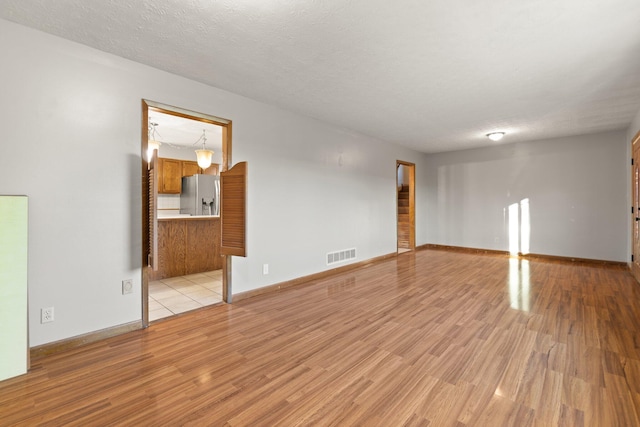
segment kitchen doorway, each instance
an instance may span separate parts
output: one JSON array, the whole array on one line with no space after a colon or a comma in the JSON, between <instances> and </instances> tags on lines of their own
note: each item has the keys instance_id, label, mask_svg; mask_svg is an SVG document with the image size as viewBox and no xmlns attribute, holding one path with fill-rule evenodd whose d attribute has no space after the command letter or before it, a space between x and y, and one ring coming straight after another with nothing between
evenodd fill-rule
<instances>
[{"instance_id":1,"label":"kitchen doorway","mask_svg":"<svg viewBox=\"0 0 640 427\"><path fill-rule=\"evenodd\" d=\"M397 214L397 250L398 254L415 250L415 164L398 160L396 164Z\"/></svg>"},{"instance_id":2,"label":"kitchen doorway","mask_svg":"<svg viewBox=\"0 0 640 427\"><path fill-rule=\"evenodd\" d=\"M188 252L203 246L197 239L220 242L220 217L216 228L210 226L216 218L205 218L191 219L180 218L158 221L158 186L166 184L165 193L180 193L179 184L177 192L171 183L175 178L179 182L185 171L189 170L188 174L216 175L228 171L231 161L231 121L226 119L187 110L147 100L142 100L142 178L143 222L142 245L143 249L142 288L142 312L143 326L148 327L150 320L150 305L157 309L157 301L153 294L171 291L179 294L174 301L177 305L174 311L169 308L170 314L190 308L214 303L216 293L223 302L231 302L231 257L224 255L209 246L204 250L212 253L204 257L199 249L192 257L188 257ZM149 117L160 115L197 122L207 129L218 128L220 133L221 153L219 164L206 169L199 169L195 161L175 159L158 159L158 151L149 150L149 139L158 139L156 133L163 132L155 127ZM171 257L173 265L164 265L165 270L173 270L176 266L186 265L187 271L177 269L175 275L164 272L160 276L170 276L158 280L158 266L166 257L167 250L177 250L177 255ZM189 274L189 266L196 262L209 264L214 257L217 264L205 270L200 269L194 274ZM159 243L159 233L169 236L178 243ZM204 141L193 142L193 151L206 140L206 134L203 129ZM187 297L190 299L180 306L179 299ZM169 179L169 175L173 175L175 170L178 175Z\"/></svg>"}]
</instances>

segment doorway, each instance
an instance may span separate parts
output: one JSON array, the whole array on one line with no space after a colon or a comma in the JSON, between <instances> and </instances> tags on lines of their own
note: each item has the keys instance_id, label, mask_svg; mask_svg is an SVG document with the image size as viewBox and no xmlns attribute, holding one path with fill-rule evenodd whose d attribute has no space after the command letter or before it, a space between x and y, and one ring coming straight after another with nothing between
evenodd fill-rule
<instances>
[{"instance_id":1,"label":"doorway","mask_svg":"<svg viewBox=\"0 0 640 427\"><path fill-rule=\"evenodd\" d=\"M142 287L142 315L143 327L147 327L149 323L150 282L158 265L158 204L157 188L159 183L158 174L162 173L157 156L148 151L149 145L150 114L162 114L182 118L220 127L222 145L219 172L226 172L231 162L231 121L216 117L146 100L142 100L142 136L141 140L142 166L142 201L143 211L142 220L143 224L142 243L143 250ZM230 302L231 292L231 256L222 255L221 267L222 297L223 302ZM196 236L203 236L201 232L196 230Z\"/></svg>"},{"instance_id":2,"label":"doorway","mask_svg":"<svg viewBox=\"0 0 640 427\"><path fill-rule=\"evenodd\" d=\"M632 161L631 172L632 204L632 248L631 271L636 280L640 281L640 131L635 136L632 142Z\"/></svg>"},{"instance_id":3,"label":"doorway","mask_svg":"<svg viewBox=\"0 0 640 427\"><path fill-rule=\"evenodd\" d=\"M397 252L401 253L415 250L415 164L398 160L396 165L397 215Z\"/></svg>"}]
</instances>

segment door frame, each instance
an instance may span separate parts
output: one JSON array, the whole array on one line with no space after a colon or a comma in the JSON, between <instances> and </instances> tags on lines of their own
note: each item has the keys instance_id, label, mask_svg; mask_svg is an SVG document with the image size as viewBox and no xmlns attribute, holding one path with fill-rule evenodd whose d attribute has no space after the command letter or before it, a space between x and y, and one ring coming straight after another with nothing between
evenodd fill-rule
<instances>
[{"instance_id":1,"label":"door frame","mask_svg":"<svg viewBox=\"0 0 640 427\"><path fill-rule=\"evenodd\" d=\"M395 187L396 195L396 244L397 250L401 248L398 247L398 227L399 223L398 200L398 170L400 166L406 166L409 170L409 220L410 224L409 237L409 250L414 251L416 246L415 239L415 163L408 162L397 159L395 172L396 178L396 189Z\"/></svg>"},{"instance_id":2,"label":"door frame","mask_svg":"<svg viewBox=\"0 0 640 427\"><path fill-rule=\"evenodd\" d=\"M640 220L637 219L640 218L640 130L634 137L631 142L631 158L632 162L631 169L631 198L632 204L631 227L631 247L632 261L630 261L630 268L633 276L640 282Z\"/></svg>"},{"instance_id":3,"label":"door frame","mask_svg":"<svg viewBox=\"0 0 640 427\"><path fill-rule=\"evenodd\" d=\"M149 288L149 282L148 261L144 249L148 245L149 207L149 185L147 153L149 134L149 111L154 111L220 126L222 130L222 162L220 166L220 173L228 170L232 162L232 121L222 118L144 99L142 99L141 143L142 207L142 271L141 275L142 325L145 329L149 324L149 312L148 308ZM224 302L230 303L232 295L232 282L231 278L232 262L231 256L223 255L222 289Z\"/></svg>"}]
</instances>

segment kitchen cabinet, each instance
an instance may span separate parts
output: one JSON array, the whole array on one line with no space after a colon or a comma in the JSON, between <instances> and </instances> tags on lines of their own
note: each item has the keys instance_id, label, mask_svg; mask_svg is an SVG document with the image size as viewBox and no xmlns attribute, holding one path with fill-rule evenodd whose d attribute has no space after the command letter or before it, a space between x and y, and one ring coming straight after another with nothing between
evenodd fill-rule
<instances>
[{"instance_id":1,"label":"kitchen cabinet","mask_svg":"<svg viewBox=\"0 0 640 427\"><path fill-rule=\"evenodd\" d=\"M182 161L182 173L181 177L187 176L191 176L196 174L200 174L202 170L195 161Z\"/></svg>"},{"instance_id":2,"label":"kitchen cabinet","mask_svg":"<svg viewBox=\"0 0 640 427\"><path fill-rule=\"evenodd\" d=\"M201 173L209 175L219 175L219 164L213 163L212 163L210 167L202 171Z\"/></svg>"},{"instance_id":3,"label":"kitchen cabinet","mask_svg":"<svg viewBox=\"0 0 640 427\"><path fill-rule=\"evenodd\" d=\"M196 174L200 174L219 175L219 165L214 163L210 167L205 170L199 167L196 161L183 160L167 158L158 158L158 194L181 194L181 178L185 176L190 176Z\"/></svg>"},{"instance_id":4,"label":"kitchen cabinet","mask_svg":"<svg viewBox=\"0 0 640 427\"><path fill-rule=\"evenodd\" d=\"M158 170L157 174L158 182L158 193L167 194L178 194L181 192L182 162L181 160L165 158L158 158Z\"/></svg>"},{"instance_id":5,"label":"kitchen cabinet","mask_svg":"<svg viewBox=\"0 0 640 427\"><path fill-rule=\"evenodd\" d=\"M220 254L220 217L191 217L186 219L158 219L158 253L159 265L157 271L150 271L150 280L158 280L166 278L198 273L215 270L222 268L223 258Z\"/></svg>"}]
</instances>

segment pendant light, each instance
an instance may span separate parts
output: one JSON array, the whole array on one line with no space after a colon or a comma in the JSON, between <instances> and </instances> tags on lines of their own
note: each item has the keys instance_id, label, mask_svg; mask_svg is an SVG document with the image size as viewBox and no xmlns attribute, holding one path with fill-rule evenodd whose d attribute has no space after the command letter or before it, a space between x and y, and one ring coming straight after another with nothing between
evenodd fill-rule
<instances>
[{"instance_id":1,"label":"pendant light","mask_svg":"<svg viewBox=\"0 0 640 427\"><path fill-rule=\"evenodd\" d=\"M214 153L212 150L208 150L205 145L206 141L206 134L204 129L203 133L199 140L195 142L197 143L202 139L202 149L195 150L197 158L197 162L200 167L204 170L210 167L212 162L212 157Z\"/></svg>"},{"instance_id":2,"label":"pendant light","mask_svg":"<svg viewBox=\"0 0 640 427\"><path fill-rule=\"evenodd\" d=\"M147 158L149 163L153 156L154 150L158 150L160 146L160 142L156 140L156 136L155 135L157 123L151 122L149 124L149 132L148 143Z\"/></svg>"}]
</instances>

